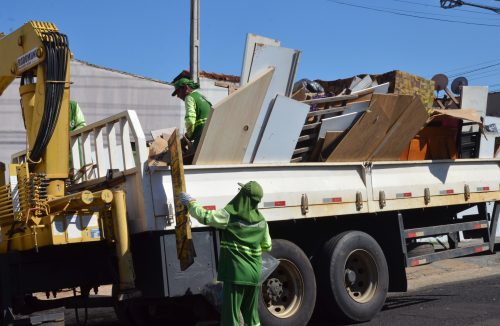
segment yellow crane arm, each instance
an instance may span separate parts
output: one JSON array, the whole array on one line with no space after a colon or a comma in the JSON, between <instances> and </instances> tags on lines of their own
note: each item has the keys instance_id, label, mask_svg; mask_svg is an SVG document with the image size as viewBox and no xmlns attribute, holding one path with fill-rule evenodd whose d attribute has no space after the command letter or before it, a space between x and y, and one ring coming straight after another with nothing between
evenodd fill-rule
<instances>
[{"instance_id":1,"label":"yellow crane arm","mask_svg":"<svg viewBox=\"0 0 500 326\"><path fill-rule=\"evenodd\" d=\"M55 25L51 23L30 21L12 33L0 38L0 96L16 77L21 77L20 91L24 124L27 132L28 146L28 158L33 167L32 171L45 174L50 179L64 179L68 177L69 161L69 71L70 53L66 36L60 33Z\"/></svg>"}]
</instances>

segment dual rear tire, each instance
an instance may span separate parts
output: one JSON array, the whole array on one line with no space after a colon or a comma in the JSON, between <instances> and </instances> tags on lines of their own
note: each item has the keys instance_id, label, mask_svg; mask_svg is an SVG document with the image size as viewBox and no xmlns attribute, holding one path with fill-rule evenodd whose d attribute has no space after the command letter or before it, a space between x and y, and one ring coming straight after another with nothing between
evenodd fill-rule
<instances>
[{"instance_id":1,"label":"dual rear tire","mask_svg":"<svg viewBox=\"0 0 500 326\"><path fill-rule=\"evenodd\" d=\"M329 321L363 322L372 319L383 307L387 294L389 282L388 267L382 250L376 241L368 234L357 231L347 231L332 238L326 242L319 257L316 276L308 258L298 246L286 240L273 240L273 248L271 255L280 260L280 264L273 274L265 281L262 287L262 299L259 306L259 312L262 324L275 326L290 325L307 325L313 313L316 303L316 278L319 282L318 292L319 304L317 309L319 314Z\"/></svg>"}]
</instances>

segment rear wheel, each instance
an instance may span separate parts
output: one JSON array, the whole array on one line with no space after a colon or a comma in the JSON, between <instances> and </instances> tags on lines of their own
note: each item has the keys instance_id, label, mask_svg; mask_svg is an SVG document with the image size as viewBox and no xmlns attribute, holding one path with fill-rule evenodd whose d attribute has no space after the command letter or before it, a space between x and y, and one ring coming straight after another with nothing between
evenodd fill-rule
<instances>
[{"instance_id":1,"label":"rear wheel","mask_svg":"<svg viewBox=\"0 0 500 326\"><path fill-rule=\"evenodd\" d=\"M389 281L387 263L382 250L378 244L372 237L365 233L357 231L349 231L338 235L327 242L324 246L318 272L320 274L322 305L337 317L345 321L356 322L361 322L370 320L381 310L387 294Z\"/></svg>"},{"instance_id":2,"label":"rear wheel","mask_svg":"<svg viewBox=\"0 0 500 326\"><path fill-rule=\"evenodd\" d=\"M281 261L276 269L262 285L262 299L259 303L259 316L263 325L277 326L286 325L307 325L314 310L316 298L316 283L313 269L308 258L300 248L291 242L286 240L278 239L273 241L271 255Z\"/></svg>"}]
</instances>

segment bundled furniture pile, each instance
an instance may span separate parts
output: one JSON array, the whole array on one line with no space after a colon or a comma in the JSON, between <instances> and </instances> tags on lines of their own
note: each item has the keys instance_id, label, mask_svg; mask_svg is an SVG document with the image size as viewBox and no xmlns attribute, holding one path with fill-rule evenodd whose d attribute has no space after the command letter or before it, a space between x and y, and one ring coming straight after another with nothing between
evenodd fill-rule
<instances>
[{"instance_id":1,"label":"bundled furniture pile","mask_svg":"<svg viewBox=\"0 0 500 326\"><path fill-rule=\"evenodd\" d=\"M317 80L309 84L302 80L293 84L301 51L282 47L279 41L249 34L247 39L239 88L224 99L213 106L192 162L197 165L225 164L324 162L346 162L402 160L454 159L464 157L477 157L477 153L472 152L463 145L464 125L472 125L478 131L483 131L481 116L467 98L472 96L465 86L462 100L437 98L434 81L396 70L380 75L361 75L346 79L331 81ZM454 108L447 108L443 103L454 103Z\"/></svg>"}]
</instances>

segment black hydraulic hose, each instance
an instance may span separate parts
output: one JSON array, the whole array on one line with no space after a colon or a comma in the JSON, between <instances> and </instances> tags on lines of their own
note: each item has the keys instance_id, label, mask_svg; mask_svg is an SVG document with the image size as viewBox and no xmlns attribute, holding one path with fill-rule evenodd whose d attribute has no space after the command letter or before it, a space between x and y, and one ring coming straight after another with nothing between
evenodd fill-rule
<instances>
[{"instance_id":1,"label":"black hydraulic hose","mask_svg":"<svg viewBox=\"0 0 500 326\"><path fill-rule=\"evenodd\" d=\"M66 36L57 32L48 32L43 35L44 40L43 42L46 52L45 69L46 79L44 110L35 142L30 153L30 160L37 163L41 158L53 134L58 120L64 93L65 83L69 53L68 40Z\"/></svg>"}]
</instances>

